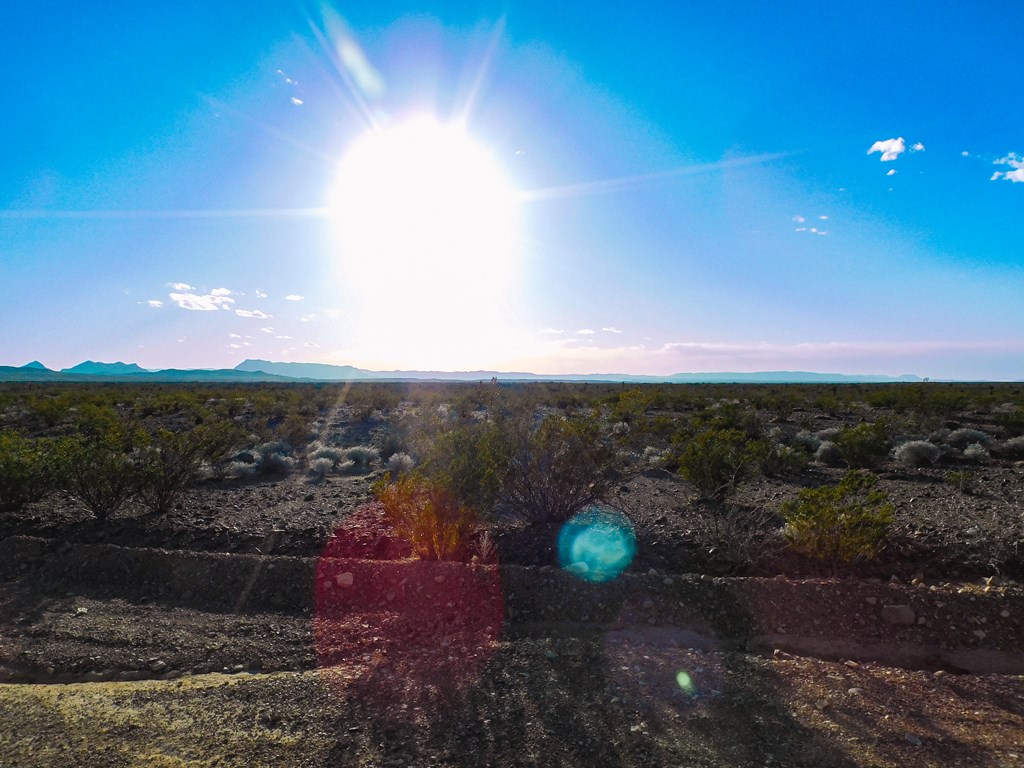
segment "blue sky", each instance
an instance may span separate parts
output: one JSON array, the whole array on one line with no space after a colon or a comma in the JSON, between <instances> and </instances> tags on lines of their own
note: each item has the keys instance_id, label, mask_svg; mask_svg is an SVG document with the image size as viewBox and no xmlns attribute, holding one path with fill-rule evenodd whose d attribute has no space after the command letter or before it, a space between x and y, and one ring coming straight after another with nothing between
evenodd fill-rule
<instances>
[{"instance_id":1,"label":"blue sky","mask_svg":"<svg viewBox=\"0 0 1024 768\"><path fill-rule=\"evenodd\" d=\"M0 365L37 359L57 369L87 359L134 361L145 367L231 367L246 357L355 364L362 367L655 373L794 369L977 379L1024 379L1024 128L1024 52L1021 3L644 3L638 8L596 3L354 3L331 6L251 2L157 4L37 2L0 11L0 49L5 107L0 136ZM420 121L460 125L453 155L421 141L406 166L361 177L346 162L368 133L392 137ZM493 166L510 193L508 211L480 207L490 194L474 169ZM436 228L416 229L417 211L437 204ZM368 219L381 238L352 235Z\"/></svg>"}]
</instances>

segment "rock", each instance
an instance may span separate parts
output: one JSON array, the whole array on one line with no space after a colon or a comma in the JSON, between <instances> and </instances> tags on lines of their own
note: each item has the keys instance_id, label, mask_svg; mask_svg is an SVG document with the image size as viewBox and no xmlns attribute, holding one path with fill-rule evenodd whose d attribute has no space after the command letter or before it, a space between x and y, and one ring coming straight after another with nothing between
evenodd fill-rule
<instances>
[{"instance_id":1,"label":"rock","mask_svg":"<svg viewBox=\"0 0 1024 768\"><path fill-rule=\"evenodd\" d=\"M147 665L150 670L155 673L159 673L167 669L167 663L161 659L157 658L148 660Z\"/></svg>"},{"instance_id":2,"label":"rock","mask_svg":"<svg viewBox=\"0 0 1024 768\"><path fill-rule=\"evenodd\" d=\"M850 687L847 692L850 695L855 696L859 695L863 693L863 689L858 687Z\"/></svg>"},{"instance_id":3,"label":"rock","mask_svg":"<svg viewBox=\"0 0 1024 768\"><path fill-rule=\"evenodd\" d=\"M670 586L674 583L672 578L666 576L663 580L663 584L666 586Z\"/></svg>"},{"instance_id":4,"label":"rock","mask_svg":"<svg viewBox=\"0 0 1024 768\"><path fill-rule=\"evenodd\" d=\"M914 734L906 733L904 736L904 740L915 746L921 746L922 742L920 738Z\"/></svg>"},{"instance_id":5,"label":"rock","mask_svg":"<svg viewBox=\"0 0 1024 768\"><path fill-rule=\"evenodd\" d=\"M873 597L867 597L866 599L865 597L865 602L869 605L873 606L877 604L877 598Z\"/></svg>"},{"instance_id":6,"label":"rock","mask_svg":"<svg viewBox=\"0 0 1024 768\"><path fill-rule=\"evenodd\" d=\"M815 702L815 708L820 711L822 711L829 706L829 702L824 699L820 699Z\"/></svg>"},{"instance_id":7,"label":"rock","mask_svg":"<svg viewBox=\"0 0 1024 768\"><path fill-rule=\"evenodd\" d=\"M971 633L980 640L984 640L987 634L984 630L978 629L980 630L976 630Z\"/></svg>"},{"instance_id":8,"label":"rock","mask_svg":"<svg viewBox=\"0 0 1024 768\"><path fill-rule=\"evenodd\" d=\"M445 581L445 577L442 573L442 575L438 575L434 577L434 581L439 584L444 582Z\"/></svg>"},{"instance_id":9,"label":"rock","mask_svg":"<svg viewBox=\"0 0 1024 768\"><path fill-rule=\"evenodd\" d=\"M1000 616L1003 618L1009 618L1011 614L1009 610L1008 609L1004 609L1000 612Z\"/></svg>"},{"instance_id":10,"label":"rock","mask_svg":"<svg viewBox=\"0 0 1024 768\"><path fill-rule=\"evenodd\" d=\"M346 588L353 586L354 582L354 575L350 572L346 572L337 575L335 580L338 586Z\"/></svg>"},{"instance_id":11,"label":"rock","mask_svg":"<svg viewBox=\"0 0 1024 768\"><path fill-rule=\"evenodd\" d=\"M882 607L881 612L881 618L888 623L896 625L913 625L916 621L916 614L908 605L887 605Z\"/></svg>"}]
</instances>

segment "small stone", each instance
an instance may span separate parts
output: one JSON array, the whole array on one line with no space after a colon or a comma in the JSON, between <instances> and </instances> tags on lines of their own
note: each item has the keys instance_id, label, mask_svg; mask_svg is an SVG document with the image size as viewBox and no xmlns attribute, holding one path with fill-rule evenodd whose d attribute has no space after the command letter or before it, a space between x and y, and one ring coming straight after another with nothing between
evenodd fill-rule
<instances>
[{"instance_id":1,"label":"small stone","mask_svg":"<svg viewBox=\"0 0 1024 768\"><path fill-rule=\"evenodd\" d=\"M647 575L650 576L657 576L658 574L657 570L653 568L650 568Z\"/></svg>"},{"instance_id":2,"label":"small stone","mask_svg":"<svg viewBox=\"0 0 1024 768\"><path fill-rule=\"evenodd\" d=\"M335 580L338 586L346 588L353 586L354 582L354 575L350 572L346 572L337 575Z\"/></svg>"},{"instance_id":3,"label":"small stone","mask_svg":"<svg viewBox=\"0 0 1024 768\"><path fill-rule=\"evenodd\" d=\"M815 708L820 711L822 711L829 706L829 702L824 699L820 699L815 702Z\"/></svg>"},{"instance_id":4,"label":"small stone","mask_svg":"<svg viewBox=\"0 0 1024 768\"><path fill-rule=\"evenodd\" d=\"M916 614L908 605L887 605L882 607L881 612L881 618L888 623L896 625L913 625L916 621Z\"/></svg>"},{"instance_id":5,"label":"small stone","mask_svg":"<svg viewBox=\"0 0 1024 768\"><path fill-rule=\"evenodd\" d=\"M159 673L167 669L167 663L159 658L153 658L148 661L147 665L150 670L155 673Z\"/></svg>"},{"instance_id":6,"label":"small stone","mask_svg":"<svg viewBox=\"0 0 1024 768\"><path fill-rule=\"evenodd\" d=\"M983 630L979 629L972 632L972 634L976 636L979 640L984 640L988 634Z\"/></svg>"},{"instance_id":7,"label":"small stone","mask_svg":"<svg viewBox=\"0 0 1024 768\"><path fill-rule=\"evenodd\" d=\"M439 584L444 582L446 577L442 574L434 577L434 581Z\"/></svg>"},{"instance_id":8,"label":"small stone","mask_svg":"<svg viewBox=\"0 0 1024 768\"><path fill-rule=\"evenodd\" d=\"M875 597L867 597L866 599L865 597L865 602L869 605L873 606L877 604L877 598Z\"/></svg>"},{"instance_id":9,"label":"small stone","mask_svg":"<svg viewBox=\"0 0 1024 768\"><path fill-rule=\"evenodd\" d=\"M921 746L922 742L920 738L914 734L908 733L904 734L904 739L911 744L915 746Z\"/></svg>"},{"instance_id":10,"label":"small stone","mask_svg":"<svg viewBox=\"0 0 1024 768\"><path fill-rule=\"evenodd\" d=\"M1000 612L1000 616L1003 618L1009 618L1011 614L1009 610L1008 609L1004 609Z\"/></svg>"},{"instance_id":11,"label":"small stone","mask_svg":"<svg viewBox=\"0 0 1024 768\"><path fill-rule=\"evenodd\" d=\"M648 610L654 607L654 601L648 598L644 600L643 607L644 609Z\"/></svg>"},{"instance_id":12,"label":"small stone","mask_svg":"<svg viewBox=\"0 0 1024 768\"><path fill-rule=\"evenodd\" d=\"M850 695L855 696L859 695L863 693L863 689L858 687L850 687L847 692Z\"/></svg>"},{"instance_id":13,"label":"small stone","mask_svg":"<svg viewBox=\"0 0 1024 768\"><path fill-rule=\"evenodd\" d=\"M666 576L663 580L663 584L666 586L670 586L674 583L672 578Z\"/></svg>"},{"instance_id":14,"label":"small stone","mask_svg":"<svg viewBox=\"0 0 1024 768\"><path fill-rule=\"evenodd\" d=\"M88 614L88 609L84 607L77 607L74 615L79 616Z\"/></svg>"}]
</instances>

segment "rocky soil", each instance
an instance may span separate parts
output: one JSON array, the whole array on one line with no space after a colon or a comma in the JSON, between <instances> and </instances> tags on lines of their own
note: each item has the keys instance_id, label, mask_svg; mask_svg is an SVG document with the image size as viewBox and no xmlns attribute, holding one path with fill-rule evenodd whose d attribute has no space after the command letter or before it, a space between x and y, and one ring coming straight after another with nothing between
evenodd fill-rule
<instances>
[{"instance_id":1,"label":"rocky soil","mask_svg":"<svg viewBox=\"0 0 1024 768\"><path fill-rule=\"evenodd\" d=\"M408 546L391 535L367 492L371 476L342 476L315 483L299 476L194 488L171 514L156 519L129 508L102 525L59 497L3 519L0 529L0 765L397 765L1008 766L1024 764L1024 588L1011 578L989 577L899 542L860 576L810 577L798 561L766 557L757 576L736 576L698 543L700 508L690 487L664 472L626 477L611 502L628 513L636 529L638 555L624 574L603 584L585 581L557 566L556 530L499 521L497 561L429 564L407 559ZM925 470L882 474L907 532L935 524L937 510L985 523L988 515L1015 514L1024 479L1017 467L985 469L988 492L965 497ZM740 505L775 506L801 487L779 480L741 489ZM800 482L825 482L833 471L818 468Z\"/></svg>"}]
</instances>

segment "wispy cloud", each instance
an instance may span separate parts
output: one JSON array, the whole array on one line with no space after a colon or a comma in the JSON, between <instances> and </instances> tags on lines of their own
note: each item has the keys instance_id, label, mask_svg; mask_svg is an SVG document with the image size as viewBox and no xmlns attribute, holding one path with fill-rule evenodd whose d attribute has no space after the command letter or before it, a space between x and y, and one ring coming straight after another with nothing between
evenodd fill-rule
<instances>
[{"instance_id":1,"label":"wispy cloud","mask_svg":"<svg viewBox=\"0 0 1024 768\"><path fill-rule=\"evenodd\" d=\"M290 301L302 301L305 297L300 295L294 294L289 295L285 296L285 300Z\"/></svg>"},{"instance_id":2,"label":"wispy cloud","mask_svg":"<svg viewBox=\"0 0 1024 768\"><path fill-rule=\"evenodd\" d=\"M557 329L550 327L537 331L538 335L561 335L565 333L565 329Z\"/></svg>"},{"instance_id":3,"label":"wispy cloud","mask_svg":"<svg viewBox=\"0 0 1024 768\"><path fill-rule=\"evenodd\" d=\"M920 152L925 151L925 147L922 142L917 142L911 146L910 151L913 152Z\"/></svg>"},{"instance_id":4,"label":"wispy cloud","mask_svg":"<svg viewBox=\"0 0 1024 768\"><path fill-rule=\"evenodd\" d=\"M593 329L585 328L577 331L576 333L580 335L594 335L595 331Z\"/></svg>"},{"instance_id":5,"label":"wispy cloud","mask_svg":"<svg viewBox=\"0 0 1024 768\"><path fill-rule=\"evenodd\" d=\"M169 287L176 291L192 291L196 289L189 284L180 282L174 283L168 283Z\"/></svg>"},{"instance_id":6,"label":"wispy cloud","mask_svg":"<svg viewBox=\"0 0 1024 768\"><path fill-rule=\"evenodd\" d=\"M897 174L897 170L895 169L891 169L885 174L888 176L892 176Z\"/></svg>"},{"instance_id":7,"label":"wispy cloud","mask_svg":"<svg viewBox=\"0 0 1024 768\"><path fill-rule=\"evenodd\" d=\"M994 161L996 165L1007 165L1015 170L1002 172L998 171L992 175L991 180L997 180L1001 178L1015 183L1020 182L1024 182L1024 158L1023 158L1012 152L1007 155Z\"/></svg>"},{"instance_id":8,"label":"wispy cloud","mask_svg":"<svg viewBox=\"0 0 1024 768\"><path fill-rule=\"evenodd\" d=\"M870 155L876 152L881 152L880 160L884 162L897 160L898 156L906 151L905 141L903 137L875 141L866 153Z\"/></svg>"},{"instance_id":9,"label":"wispy cloud","mask_svg":"<svg viewBox=\"0 0 1024 768\"><path fill-rule=\"evenodd\" d=\"M296 106L300 106L304 103L302 99L293 96L292 98L291 96L291 103Z\"/></svg>"},{"instance_id":10,"label":"wispy cloud","mask_svg":"<svg viewBox=\"0 0 1024 768\"><path fill-rule=\"evenodd\" d=\"M274 329L269 327L262 327L264 328L260 328L261 332L268 334L272 334L274 333Z\"/></svg>"},{"instance_id":11,"label":"wispy cloud","mask_svg":"<svg viewBox=\"0 0 1024 768\"><path fill-rule=\"evenodd\" d=\"M622 332L621 330L615 327L603 327L601 331L617 334L621 334Z\"/></svg>"},{"instance_id":12,"label":"wispy cloud","mask_svg":"<svg viewBox=\"0 0 1024 768\"><path fill-rule=\"evenodd\" d=\"M260 310L250 310L238 309L234 311L238 317L248 318L267 319L274 317L273 316Z\"/></svg>"},{"instance_id":13,"label":"wispy cloud","mask_svg":"<svg viewBox=\"0 0 1024 768\"><path fill-rule=\"evenodd\" d=\"M163 306L163 302L160 300L149 300L147 303L149 307L160 308Z\"/></svg>"},{"instance_id":14,"label":"wispy cloud","mask_svg":"<svg viewBox=\"0 0 1024 768\"><path fill-rule=\"evenodd\" d=\"M797 216L792 217L792 221L796 222L797 223L802 223L806 222L806 218L804 216L800 215L795 215Z\"/></svg>"},{"instance_id":15,"label":"wispy cloud","mask_svg":"<svg viewBox=\"0 0 1024 768\"><path fill-rule=\"evenodd\" d=\"M286 335L276 335L275 337L276 339L289 340L293 338L292 336Z\"/></svg>"},{"instance_id":16,"label":"wispy cloud","mask_svg":"<svg viewBox=\"0 0 1024 768\"><path fill-rule=\"evenodd\" d=\"M320 345L314 342L308 341L306 342L305 342L303 346L307 348L318 348L321 346Z\"/></svg>"},{"instance_id":17,"label":"wispy cloud","mask_svg":"<svg viewBox=\"0 0 1024 768\"><path fill-rule=\"evenodd\" d=\"M257 298L261 298L261 299L269 297L268 296L268 294L260 289L257 288L255 294Z\"/></svg>"},{"instance_id":18,"label":"wispy cloud","mask_svg":"<svg viewBox=\"0 0 1024 768\"><path fill-rule=\"evenodd\" d=\"M235 303L234 299L227 295L220 293L211 292L203 295L192 293L170 293L169 298L180 308L192 311L214 311L220 309L230 310L228 305ZM215 291L222 291L227 289L215 289Z\"/></svg>"}]
</instances>

